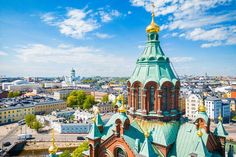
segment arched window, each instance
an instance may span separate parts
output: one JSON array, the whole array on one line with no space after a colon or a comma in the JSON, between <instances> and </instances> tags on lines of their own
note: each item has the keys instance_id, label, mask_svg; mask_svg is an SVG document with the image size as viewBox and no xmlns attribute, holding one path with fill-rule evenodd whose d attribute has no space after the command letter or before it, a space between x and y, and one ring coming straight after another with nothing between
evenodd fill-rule
<instances>
[{"instance_id":1,"label":"arched window","mask_svg":"<svg viewBox=\"0 0 236 157\"><path fill-rule=\"evenodd\" d=\"M137 100L138 104L138 109L141 109L141 87L138 87L138 102Z\"/></svg>"},{"instance_id":2,"label":"arched window","mask_svg":"<svg viewBox=\"0 0 236 157\"><path fill-rule=\"evenodd\" d=\"M149 106L149 111L153 111L154 109L155 95L155 90L154 86L151 86L150 89L150 94L149 103L150 101Z\"/></svg>"},{"instance_id":3,"label":"arched window","mask_svg":"<svg viewBox=\"0 0 236 157\"><path fill-rule=\"evenodd\" d=\"M121 148L117 148L116 153L116 157L126 157L125 153Z\"/></svg>"},{"instance_id":4,"label":"arched window","mask_svg":"<svg viewBox=\"0 0 236 157\"><path fill-rule=\"evenodd\" d=\"M163 102L162 100L163 107L163 111L167 111L168 99L168 89L165 85L163 88L163 100L162 98Z\"/></svg>"}]
</instances>

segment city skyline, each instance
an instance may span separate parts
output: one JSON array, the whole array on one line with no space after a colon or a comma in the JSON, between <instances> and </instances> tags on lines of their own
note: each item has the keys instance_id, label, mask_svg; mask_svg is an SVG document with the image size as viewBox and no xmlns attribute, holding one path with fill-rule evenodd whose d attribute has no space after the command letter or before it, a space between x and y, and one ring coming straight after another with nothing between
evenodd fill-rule
<instances>
[{"instance_id":1,"label":"city skyline","mask_svg":"<svg viewBox=\"0 0 236 157\"><path fill-rule=\"evenodd\" d=\"M46 0L38 2L33 0L26 0L20 1L13 0L11 1L0 1L1 8L0 17L0 38L1 42L0 47L0 75L13 76L57 76L68 75L71 68L74 67L79 75L86 76L130 76L135 65L135 61L142 52L144 48L145 44L144 40L146 35L145 28L150 22L151 18L151 6L148 4L145 8L142 0L132 0L123 2L121 6L118 0L112 1L104 0L99 2L92 0L88 2L84 0L59 1L52 3ZM159 39L164 51L174 65L176 70L179 75L203 75L207 73L210 75L236 75L234 68L236 65L235 59L236 37L236 20L235 1L231 0L210 0L202 2L193 0L188 1L154 1L155 5L155 20L161 28Z\"/></svg>"}]
</instances>

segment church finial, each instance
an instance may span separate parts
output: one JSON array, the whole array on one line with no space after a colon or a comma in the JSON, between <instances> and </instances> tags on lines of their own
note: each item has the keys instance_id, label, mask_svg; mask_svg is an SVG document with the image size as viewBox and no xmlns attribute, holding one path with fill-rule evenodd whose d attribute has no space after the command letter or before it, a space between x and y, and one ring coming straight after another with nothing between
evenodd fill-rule
<instances>
[{"instance_id":1,"label":"church finial","mask_svg":"<svg viewBox=\"0 0 236 157\"><path fill-rule=\"evenodd\" d=\"M222 122L223 119L221 113L221 108L219 111L218 121L221 122Z\"/></svg>"},{"instance_id":2,"label":"church finial","mask_svg":"<svg viewBox=\"0 0 236 157\"><path fill-rule=\"evenodd\" d=\"M200 104L198 110L198 112L206 112L206 109L202 99L200 102Z\"/></svg>"},{"instance_id":3,"label":"church finial","mask_svg":"<svg viewBox=\"0 0 236 157\"><path fill-rule=\"evenodd\" d=\"M160 29L158 25L155 23L154 18L155 17L154 10L155 6L153 2L152 3L152 20L150 24L150 26L149 24L146 28L146 32L149 33L158 33Z\"/></svg>"},{"instance_id":4,"label":"church finial","mask_svg":"<svg viewBox=\"0 0 236 157\"><path fill-rule=\"evenodd\" d=\"M120 113L125 113L126 111L126 109L124 103L124 95L121 96L122 105L121 106L118 110Z\"/></svg>"},{"instance_id":5,"label":"church finial","mask_svg":"<svg viewBox=\"0 0 236 157\"><path fill-rule=\"evenodd\" d=\"M49 154L56 154L58 148L55 143L54 129L52 129L52 136L51 140L52 144L49 148L48 151L49 149Z\"/></svg>"}]
</instances>

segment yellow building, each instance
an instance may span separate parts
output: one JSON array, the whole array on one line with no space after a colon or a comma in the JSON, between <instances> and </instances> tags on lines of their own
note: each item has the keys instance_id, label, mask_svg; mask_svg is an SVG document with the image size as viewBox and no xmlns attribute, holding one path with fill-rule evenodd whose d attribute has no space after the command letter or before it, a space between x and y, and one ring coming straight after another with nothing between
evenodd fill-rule
<instances>
[{"instance_id":1,"label":"yellow building","mask_svg":"<svg viewBox=\"0 0 236 157\"><path fill-rule=\"evenodd\" d=\"M55 101L50 101L40 102L36 104L35 105L35 113L38 114L42 114L46 113L47 114L52 112L53 111L59 110L63 110L67 108L67 105L65 101L61 100L53 100Z\"/></svg>"},{"instance_id":2,"label":"yellow building","mask_svg":"<svg viewBox=\"0 0 236 157\"><path fill-rule=\"evenodd\" d=\"M24 106L21 104L17 104L16 106L4 107L0 108L0 124L15 122L19 121L20 120L24 119L24 116L28 114L35 114L35 110L34 105L24 105Z\"/></svg>"}]
</instances>

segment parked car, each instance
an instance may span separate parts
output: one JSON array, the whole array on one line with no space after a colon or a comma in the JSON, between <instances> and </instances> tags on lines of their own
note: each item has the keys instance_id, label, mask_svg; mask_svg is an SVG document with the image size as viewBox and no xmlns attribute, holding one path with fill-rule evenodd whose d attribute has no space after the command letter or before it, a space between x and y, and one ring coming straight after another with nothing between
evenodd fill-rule
<instances>
[{"instance_id":1,"label":"parked car","mask_svg":"<svg viewBox=\"0 0 236 157\"><path fill-rule=\"evenodd\" d=\"M27 140L32 139L32 134L22 134L18 135L18 140Z\"/></svg>"},{"instance_id":2,"label":"parked car","mask_svg":"<svg viewBox=\"0 0 236 157\"><path fill-rule=\"evenodd\" d=\"M85 138L81 136L79 136L78 135L77 140L85 140Z\"/></svg>"},{"instance_id":3,"label":"parked car","mask_svg":"<svg viewBox=\"0 0 236 157\"><path fill-rule=\"evenodd\" d=\"M7 142L3 142L2 146L3 145L5 147L7 147L11 145L11 144L8 140Z\"/></svg>"}]
</instances>

